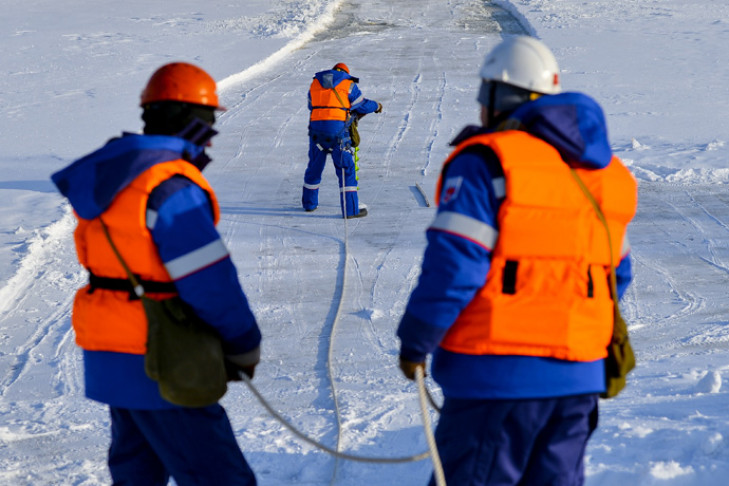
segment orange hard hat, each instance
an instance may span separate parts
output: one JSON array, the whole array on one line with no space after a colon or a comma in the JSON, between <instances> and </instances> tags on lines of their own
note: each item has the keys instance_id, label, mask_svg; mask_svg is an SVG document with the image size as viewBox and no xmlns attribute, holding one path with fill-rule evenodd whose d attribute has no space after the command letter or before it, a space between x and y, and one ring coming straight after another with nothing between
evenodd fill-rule
<instances>
[{"instance_id":1,"label":"orange hard hat","mask_svg":"<svg viewBox=\"0 0 729 486\"><path fill-rule=\"evenodd\" d=\"M219 105L215 81L209 74L200 68L191 64L182 62L175 62L160 67L151 77L141 95L141 106L154 102L165 101L177 101L211 107L221 110L226 109Z\"/></svg>"},{"instance_id":2,"label":"orange hard hat","mask_svg":"<svg viewBox=\"0 0 729 486\"><path fill-rule=\"evenodd\" d=\"M344 63L340 63L342 62L338 63L331 69L338 70L340 70L346 72L348 75L350 72L348 66Z\"/></svg>"}]
</instances>

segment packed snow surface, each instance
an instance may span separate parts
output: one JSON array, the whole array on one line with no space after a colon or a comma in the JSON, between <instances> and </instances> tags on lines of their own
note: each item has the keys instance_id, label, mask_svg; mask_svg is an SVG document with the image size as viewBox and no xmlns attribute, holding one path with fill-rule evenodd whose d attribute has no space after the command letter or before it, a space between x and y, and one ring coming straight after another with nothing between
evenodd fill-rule
<instances>
[{"instance_id":1,"label":"packed snow surface","mask_svg":"<svg viewBox=\"0 0 729 486\"><path fill-rule=\"evenodd\" d=\"M75 223L67 204L50 183L49 175L124 130L140 130L139 94L150 74L163 63L179 60L200 64L218 80L225 111L216 127L221 131L209 152L215 161L205 170L223 206L220 227L263 332L263 358L253 383L270 404L295 426L317 441L356 455L401 457L427 450L415 388L398 371L395 330L418 275L425 229L433 218L432 191L449 142L463 125L478 122L477 73L484 55L506 35L534 34L552 47L561 65L564 89L591 93L606 111L613 148L639 180L639 209L629 232L636 277L622 304L639 361L622 396L601 403L600 425L586 452L587 485L723 486L729 473L729 392L722 382L729 374L729 196L728 192L729 72L729 4L723 0L397 0L279 0L146 2L25 0L4 5L0 25L4 59L0 67L0 168L0 474L0 485L109 485L105 460L110 428L106 407L84 398L81 356L69 324L73 294L88 278L76 262L72 233ZM327 166L316 213L303 213L299 203L308 148L306 94L312 74L341 61L348 63L366 97L382 102L384 112L361 121L360 199L369 206L369 217L345 222L340 216L335 171ZM241 446L263 486L306 485L424 485L432 468L428 460L395 465L340 461L295 437L267 412L244 385L233 385L223 401ZM441 398L436 383L427 381L437 400Z\"/></svg>"}]
</instances>

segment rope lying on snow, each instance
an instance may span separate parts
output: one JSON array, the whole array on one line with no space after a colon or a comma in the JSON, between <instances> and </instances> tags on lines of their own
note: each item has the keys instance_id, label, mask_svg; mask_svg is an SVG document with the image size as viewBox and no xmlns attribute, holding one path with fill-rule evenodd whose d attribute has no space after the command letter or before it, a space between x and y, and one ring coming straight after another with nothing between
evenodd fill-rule
<instances>
[{"instance_id":1,"label":"rope lying on snow","mask_svg":"<svg viewBox=\"0 0 729 486\"><path fill-rule=\"evenodd\" d=\"M416 371L416 379L424 429L429 450L415 455L399 457L370 457L340 452L341 426L341 420L338 401L334 383L332 368L332 343L335 330L341 311L346 284L347 264L349 257L345 194L342 191L343 215L345 224L344 245L345 260L343 267L344 274L340 291L340 299L330 335L327 365L329 378L331 386L338 429L337 434L336 448L329 447L311 438L299 430L287 420L271 406L252 383L248 376L241 372L241 377L250 390L268 412L286 428L299 438L315 447L332 455L337 458L359 462L393 464L420 461L430 456L434 467L434 475L437 486L446 486L443 472L433 434L427 408L428 402L438 411L440 410L430 393L425 386L423 370L419 367ZM336 478L338 462L335 467L332 479L332 485ZM342 168L342 186L344 186L344 168Z\"/></svg>"},{"instance_id":2,"label":"rope lying on snow","mask_svg":"<svg viewBox=\"0 0 729 486\"><path fill-rule=\"evenodd\" d=\"M372 457L362 456L341 452L325 445L309 437L294 426L276 411L265 399L255 387L247 376L241 375L242 379L248 386L251 391L270 414L295 435L304 441L338 458L360 462L375 463L388 463L393 464L419 461L428 457L430 452L424 452L416 455L401 457Z\"/></svg>"},{"instance_id":3,"label":"rope lying on snow","mask_svg":"<svg viewBox=\"0 0 729 486\"><path fill-rule=\"evenodd\" d=\"M340 452L342 428L341 416L334 379L333 368L333 341L343 305L348 273L348 262L349 258L348 241L348 230L346 209L345 174L345 170L343 166L341 169L341 178L340 197L343 214L344 226L344 259L342 273L341 286L339 293L339 301L337 305L337 310L333 320L328 343L327 364L327 371L334 404L334 408L337 424L336 453ZM331 479L330 486L333 486L336 482L339 465L339 456L334 456L336 457Z\"/></svg>"}]
</instances>

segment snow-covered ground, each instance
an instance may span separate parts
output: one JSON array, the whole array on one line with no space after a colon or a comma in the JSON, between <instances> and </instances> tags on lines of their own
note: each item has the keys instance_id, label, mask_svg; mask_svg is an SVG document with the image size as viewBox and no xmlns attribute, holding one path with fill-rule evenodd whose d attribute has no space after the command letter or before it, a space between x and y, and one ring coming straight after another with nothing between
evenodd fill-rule
<instances>
[{"instance_id":1,"label":"snow-covered ground","mask_svg":"<svg viewBox=\"0 0 729 486\"><path fill-rule=\"evenodd\" d=\"M427 450L415 389L398 371L395 328L417 278L426 227L434 216L415 186L424 187L429 199L449 141L464 124L477 122L477 74L483 55L505 35L528 32L551 45L562 67L564 88L591 93L606 110L614 151L627 162L640 183L638 215L630 229L636 278L623 303L639 362L626 391L617 399L602 402L600 425L587 450L587 485L724 485L729 474L729 396L722 384L729 375L729 305L724 298L729 281L729 93L728 89L729 4L722 0L335 0L280 0L143 2L27 0L3 5L0 27L3 54L0 66L0 200L0 485L108 485L105 458L109 437L106 408L84 398L80 358L69 323L72 294L87 278L76 262L72 240L73 218L48 176L123 130L139 130L138 96L150 73L163 63L179 59L199 64L217 78L227 112L221 117L207 174L222 204L221 230L262 328L264 357L253 383L277 410L310 437L343 451L366 456L407 456ZM317 213L302 213L299 200L306 159L306 92L312 74L339 61L347 62L366 96L381 102L385 111L362 120L360 195L372 213L367 218L345 222L339 216L337 182L331 165L325 172ZM240 443L263 486L307 485L424 485L431 468L429 460L395 465L339 461L299 440L267 414L244 385L234 385L224 400ZM340 413L337 419L330 370Z\"/></svg>"}]
</instances>

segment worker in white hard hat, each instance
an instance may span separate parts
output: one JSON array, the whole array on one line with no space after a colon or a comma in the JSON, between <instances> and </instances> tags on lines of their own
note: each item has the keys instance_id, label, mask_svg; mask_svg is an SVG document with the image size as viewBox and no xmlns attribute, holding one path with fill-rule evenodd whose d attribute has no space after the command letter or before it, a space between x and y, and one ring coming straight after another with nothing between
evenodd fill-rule
<instances>
[{"instance_id":1,"label":"worker in white hard hat","mask_svg":"<svg viewBox=\"0 0 729 486\"><path fill-rule=\"evenodd\" d=\"M578 486L584 484L583 457L587 441L597 425L599 396L606 393L606 356L616 324L615 303L632 279L627 229L637 206L637 185L631 173L611 151L602 110L593 99L581 93L561 93L559 68L551 51L537 39L522 36L507 38L487 55L480 73L482 82L478 97L482 126L469 126L452 143L457 147L444 163L436 189L437 215L428 229L420 279L411 295L397 332L401 341L400 369L411 380L432 353L431 374L443 390L444 402L435 436L447 484L460 486L507 485Z\"/></svg>"}]
</instances>

